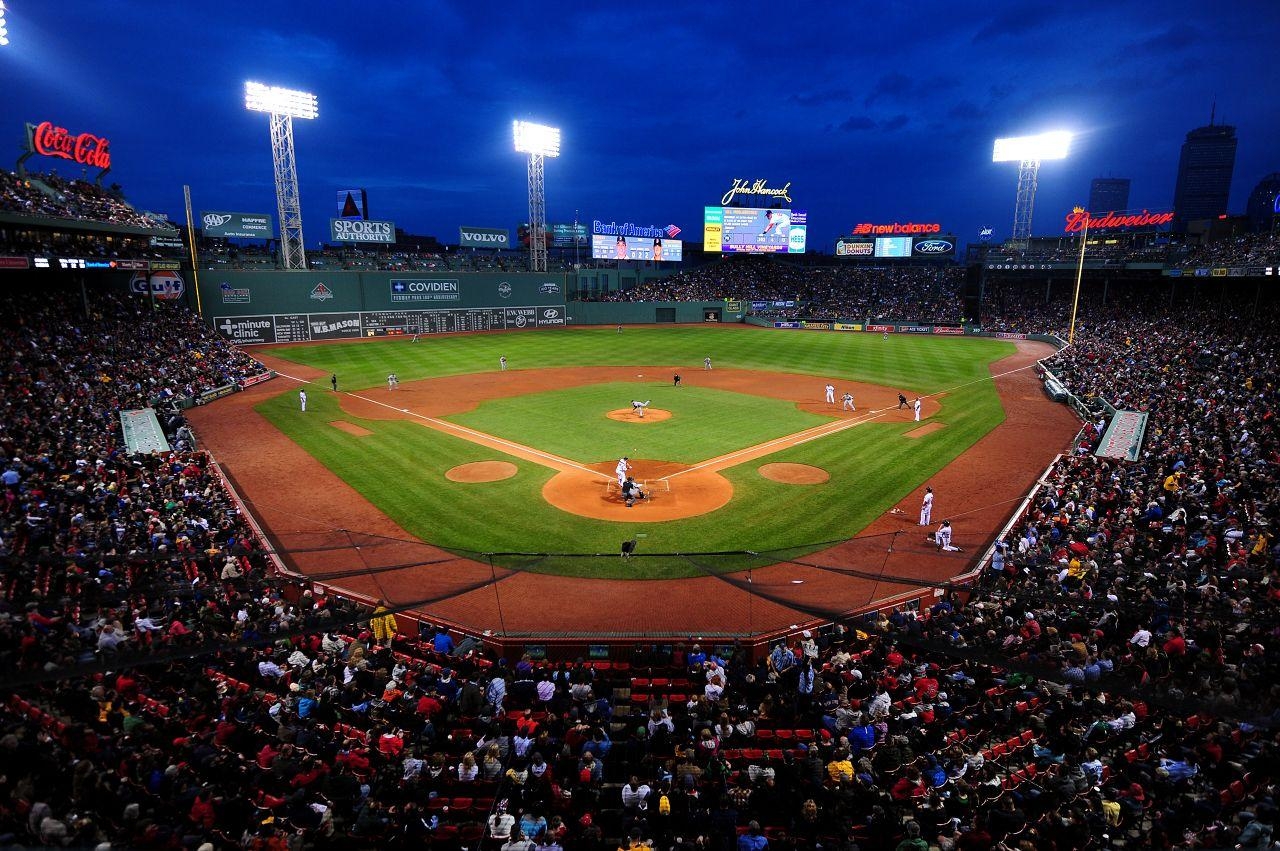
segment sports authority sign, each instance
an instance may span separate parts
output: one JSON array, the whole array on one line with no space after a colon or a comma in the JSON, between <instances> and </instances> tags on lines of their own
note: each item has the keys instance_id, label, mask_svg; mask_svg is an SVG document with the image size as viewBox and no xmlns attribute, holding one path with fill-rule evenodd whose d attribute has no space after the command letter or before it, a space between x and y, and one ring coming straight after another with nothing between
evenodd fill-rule
<instances>
[{"instance_id":1,"label":"sports authority sign","mask_svg":"<svg viewBox=\"0 0 1280 851\"><path fill-rule=\"evenodd\" d=\"M1086 226L1091 230L1133 227L1157 227L1167 225L1173 221L1174 215L1172 211L1151 212L1147 210L1135 211L1110 212L1096 217L1081 208L1077 208L1065 216L1064 233L1076 233L1082 231Z\"/></svg>"},{"instance_id":2,"label":"sports authority sign","mask_svg":"<svg viewBox=\"0 0 1280 851\"><path fill-rule=\"evenodd\" d=\"M207 237L228 238L243 238L269 240L273 238L273 221L271 215L218 211L201 212L202 234Z\"/></svg>"},{"instance_id":3,"label":"sports authority sign","mask_svg":"<svg viewBox=\"0 0 1280 851\"><path fill-rule=\"evenodd\" d=\"M330 240L336 242L394 244L395 240L395 229L393 221L365 220L348 220L333 218L330 221Z\"/></svg>"},{"instance_id":4,"label":"sports authority sign","mask_svg":"<svg viewBox=\"0 0 1280 851\"><path fill-rule=\"evenodd\" d=\"M61 158L105 171L111 168L110 140L87 132L72 134L66 128L57 126L47 120L38 124L26 124L27 140L26 148L29 153Z\"/></svg>"},{"instance_id":5,"label":"sports authority sign","mask_svg":"<svg viewBox=\"0 0 1280 851\"><path fill-rule=\"evenodd\" d=\"M464 247L471 247L504 249L510 247L510 233L508 229L483 228L477 227L460 226L460 235L459 246Z\"/></svg>"}]
</instances>

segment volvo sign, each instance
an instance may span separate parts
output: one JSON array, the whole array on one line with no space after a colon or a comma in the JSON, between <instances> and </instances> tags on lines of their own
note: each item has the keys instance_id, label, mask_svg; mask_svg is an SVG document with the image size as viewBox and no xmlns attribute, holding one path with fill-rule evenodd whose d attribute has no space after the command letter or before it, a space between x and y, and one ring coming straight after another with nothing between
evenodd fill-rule
<instances>
[{"instance_id":1,"label":"volvo sign","mask_svg":"<svg viewBox=\"0 0 1280 851\"><path fill-rule=\"evenodd\" d=\"M510 241L509 230L505 229L486 228L461 226L459 245L463 247L471 247L504 249L510 247Z\"/></svg>"}]
</instances>

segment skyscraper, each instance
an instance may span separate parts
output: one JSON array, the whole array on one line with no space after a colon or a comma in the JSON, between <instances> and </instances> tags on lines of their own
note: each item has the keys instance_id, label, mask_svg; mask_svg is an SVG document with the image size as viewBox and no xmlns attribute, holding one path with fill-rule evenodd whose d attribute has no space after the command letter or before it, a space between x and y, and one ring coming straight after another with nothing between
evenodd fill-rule
<instances>
[{"instance_id":1,"label":"skyscraper","mask_svg":"<svg viewBox=\"0 0 1280 851\"><path fill-rule=\"evenodd\" d=\"M1271 231L1280 217L1280 171L1268 175L1260 180L1250 195L1246 213L1254 230L1258 232Z\"/></svg>"},{"instance_id":2,"label":"skyscraper","mask_svg":"<svg viewBox=\"0 0 1280 851\"><path fill-rule=\"evenodd\" d=\"M1128 209L1130 186L1130 178L1095 178L1091 182L1088 206L1088 211L1094 215L1103 215L1109 212L1118 212Z\"/></svg>"},{"instance_id":3,"label":"skyscraper","mask_svg":"<svg viewBox=\"0 0 1280 851\"><path fill-rule=\"evenodd\" d=\"M1175 230L1185 229L1187 222L1202 219L1212 219L1227 212L1230 186L1234 167L1237 144L1234 126L1212 124L1189 131L1181 150L1174 196Z\"/></svg>"}]
</instances>

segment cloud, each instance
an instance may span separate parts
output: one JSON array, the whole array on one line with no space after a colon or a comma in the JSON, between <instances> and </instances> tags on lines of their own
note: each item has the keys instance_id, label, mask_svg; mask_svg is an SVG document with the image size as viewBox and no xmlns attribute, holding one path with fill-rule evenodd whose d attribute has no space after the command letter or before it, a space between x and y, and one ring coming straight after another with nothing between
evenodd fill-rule
<instances>
[{"instance_id":1,"label":"cloud","mask_svg":"<svg viewBox=\"0 0 1280 851\"><path fill-rule=\"evenodd\" d=\"M1026 35L1044 26L1065 13L1065 8L1056 8L1046 5L1036 7L1033 13L1026 7L1019 4L1008 11L993 17L973 35L972 42L977 43L1009 37Z\"/></svg>"},{"instance_id":2,"label":"cloud","mask_svg":"<svg viewBox=\"0 0 1280 851\"><path fill-rule=\"evenodd\" d=\"M810 93L792 94L788 100L801 106L808 107L837 102L846 102L852 99L852 92L845 87Z\"/></svg>"},{"instance_id":3,"label":"cloud","mask_svg":"<svg viewBox=\"0 0 1280 851\"><path fill-rule=\"evenodd\" d=\"M1162 32L1141 42L1139 48L1152 53L1164 53L1170 51L1180 51L1202 42L1204 37L1199 30L1186 23L1178 23L1168 28Z\"/></svg>"},{"instance_id":4,"label":"cloud","mask_svg":"<svg viewBox=\"0 0 1280 851\"><path fill-rule=\"evenodd\" d=\"M880 129L888 132L892 132L901 129L907 125L910 120L908 116L904 114L898 114L880 123Z\"/></svg>"},{"instance_id":5,"label":"cloud","mask_svg":"<svg viewBox=\"0 0 1280 851\"><path fill-rule=\"evenodd\" d=\"M838 126L840 130L848 132L854 132L875 129L876 123L868 117L863 115L857 115L847 119Z\"/></svg>"}]
</instances>

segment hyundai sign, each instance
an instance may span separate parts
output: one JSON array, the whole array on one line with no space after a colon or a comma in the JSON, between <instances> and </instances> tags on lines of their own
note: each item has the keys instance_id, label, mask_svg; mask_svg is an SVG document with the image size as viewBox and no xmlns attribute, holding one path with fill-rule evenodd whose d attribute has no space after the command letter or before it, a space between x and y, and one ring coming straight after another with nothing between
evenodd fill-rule
<instances>
[{"instance_id":1,"label":"hyundai sign","mask_svg":"<svg viewBox=\"0 0 1280 851\"><path fill-rule=\"evenodd\" d=\"M330 222L330 241L335 242L364 243L394 244L396 239L394 223L390 221L366 220L348 220L333 218Z\"/></svg>"},{"instance_id":2,"label":"hyundai sign","mask_svg":"<svg viewBox=\"0 0 1280 851\"><path fill-rule=\"evenodd\" d=\"M505 249L510 247L510 241L509 230L488 228L461 226L459 245L465 247Z\"/></svg>"}]
</instances>

